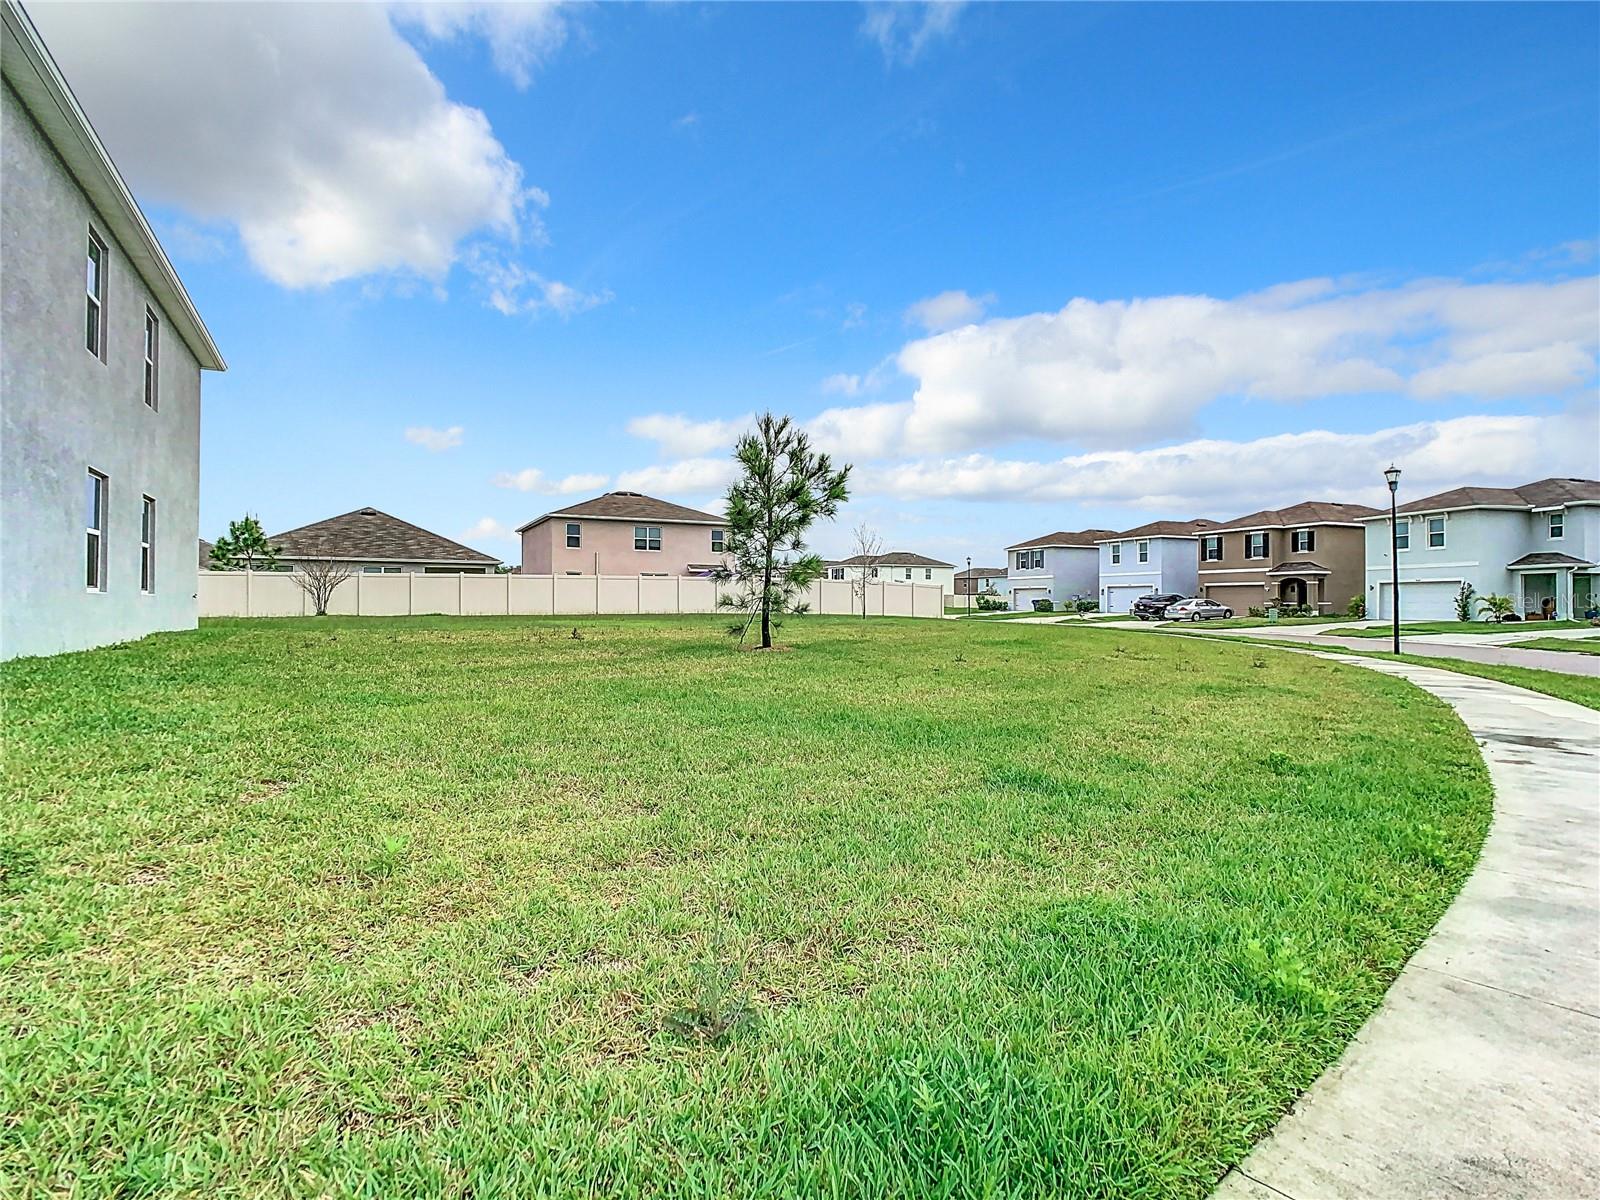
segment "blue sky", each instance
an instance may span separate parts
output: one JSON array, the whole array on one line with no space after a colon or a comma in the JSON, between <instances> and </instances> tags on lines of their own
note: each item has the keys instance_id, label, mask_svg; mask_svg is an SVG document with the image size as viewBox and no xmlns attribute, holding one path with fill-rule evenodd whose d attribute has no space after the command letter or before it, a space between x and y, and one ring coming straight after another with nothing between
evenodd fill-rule
<instances>
[{"instance_id":1,"label":"blue sky","mask_svg":"<svg viewBox=\"0 0 1600 1200\"><path fill-rule=\"evenodd\" d=\"M619 485L706 506L726 487L728 443L748 412L790 412L857 472L857 499L814 543L841 552L862 519L896 547L999 564L1004 545L1051 530L1243 511L1308 498L1378 500L1381 468L1396 456L1416 491L1600 471L1594 365L1600 310L1595 251L1600 169L1600 9L1586 5L1057 6L639 5L79 8L38 4L29 9L158 230L231 367L206 381L202 458L202 533L248 510L279 530L368 503L515 561L506 530L571 500Z\"/></svg>"}]
</instances>

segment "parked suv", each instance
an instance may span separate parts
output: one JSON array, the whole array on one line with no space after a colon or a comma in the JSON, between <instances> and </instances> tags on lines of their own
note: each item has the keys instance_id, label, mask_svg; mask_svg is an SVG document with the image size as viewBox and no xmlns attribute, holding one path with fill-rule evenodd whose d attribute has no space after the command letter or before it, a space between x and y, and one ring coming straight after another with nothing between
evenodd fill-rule
<instances>
[{"instance_id":1,"label":"parked suv","mask_svg":"<svg viewBox=\"0 0 1600 1200\"><path fill-rule=\"evenodd\" d=\"M1169 605L1185 598L1180 594L1156 594L1140 597L1135 600L1131 608L1132 614L1140 620L1162 619Z\"/></svg>"},{"instance_id":2,"label":"parked suv","mask_svg":"<svg viewBox=\"0 0 1600 1200\"><path fill-rule=\"evenodd\" d=\"M1225 619L1234 616L1232 609L1206 598L1190 598L1181 600L1168 606L1164 613L1168 620L1181 620L1198 621L1216 618Z\"/></svg>"}]
</instances>

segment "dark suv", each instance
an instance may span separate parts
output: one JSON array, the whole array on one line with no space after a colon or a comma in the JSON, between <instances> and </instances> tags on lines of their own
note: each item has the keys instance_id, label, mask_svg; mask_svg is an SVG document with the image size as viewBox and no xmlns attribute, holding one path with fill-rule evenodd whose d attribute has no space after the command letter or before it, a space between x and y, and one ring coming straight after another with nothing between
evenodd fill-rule
<instances>
[{"instance_id":1,"label":"dark suv","mask_svg":"<svg viewBox=\"0 0 1600 1200\"><path fill-rule=\"evenodd\" d=\"M1168 605L1175 603L1185 597L1179 594L1155 594L1141 597L1134 601L1130 611L1136 618L1142 621L1162 618Z\"/></svg>"}]
</instances>

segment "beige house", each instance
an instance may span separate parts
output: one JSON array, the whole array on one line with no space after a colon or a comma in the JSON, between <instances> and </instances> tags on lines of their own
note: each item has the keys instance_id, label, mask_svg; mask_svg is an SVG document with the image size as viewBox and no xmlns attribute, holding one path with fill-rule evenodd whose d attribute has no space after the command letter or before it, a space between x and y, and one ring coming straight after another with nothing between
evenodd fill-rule
<instances>
[{"instance_id":1,"label":"beige house","mask_svg":"<svg viewBox=\"0 0 1600 1200\"><path fill-rule=\"evenodd\" d=\"M707 576L723 561L725 525L721 517L631 491L615 491L547 513L519 528L522 544L521 573L531 575Z\"/></svg>"},{"instance_id":2,"label":"beige house","mask_svg":"<svg viewBox=\"0 0 1600 1200\"><path fill-rule=\"evenodd\" d=\"M829 560L824 563L826 577L833 580L859 580L864 570L870 582L938 584L946 595L954 594L955 585L955 565L912 552L889 551L873 556L856 555L842 560Z\"/></svg>"},{"instance_id":3,"label":"beige house","mask_svg":"<svg viewBox=\"0 0 1600 1200\"><path fill-rule=\"evenodd\" d=\"M1242 614L1252 607L1305 605L1321 613L1341 612L1352 597L1363 594L1365 583L1365 520L1378 512L1364 505L1307 500L1287 508L1262 510L1202 531L1199 540L1199 593Z\"/></svg>"}]
</instances>

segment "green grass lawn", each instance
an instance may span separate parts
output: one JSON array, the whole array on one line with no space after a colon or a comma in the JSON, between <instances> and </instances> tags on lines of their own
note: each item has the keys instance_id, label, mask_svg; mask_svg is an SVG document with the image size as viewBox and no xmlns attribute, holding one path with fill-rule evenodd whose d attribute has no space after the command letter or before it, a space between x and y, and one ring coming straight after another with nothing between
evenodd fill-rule
<instances>
[{"instance_id":1,"label":"green grass lawn","mask_svg":"<svg viewBox=\"0 0 1600 1200\"><path fill-rule=\"evenodd\" d=\"M1445 633L1479 635L1589 628L1587 621L1561 621L1522 623L1517 622L1503 623L1484 621L1461 622L1457 621L1401 623L1401 635ZM1328 634L1344 637L1392 637L1392 626L1385 625L1346 630L1329 630Z\"/></svg>"},{"instance_id":2,"label":"green grass lawn","mask_svg":"<svg viewBox=\"0 0 1600 1200\"><path fill-rule=\"evenodd\" d=\"M1469 872L1491 810L1486 773L1472 740L1443 704L1396 679L1303 656L1253 654L1235 645L1014 624L812 617L787 623L782 654L736 651L716 618L224 620L132 645L0 667L7 701L0 834L1 1179L19 1196L1200 1197L1340 1051Z\"/></svg>"},{"instance_id":3,"label":"green grass lawn","mask_svg":"<svg viewBox=\"0 0 1600 1200\"><path fill-rule=\"evenodd\" d=\"M1600 654L1600 635L1575 638L1565 638L1547 637L1515 642L1510 644L1511 648L1561 651L1585 654Z\"/></svg>"}]
</instances>

